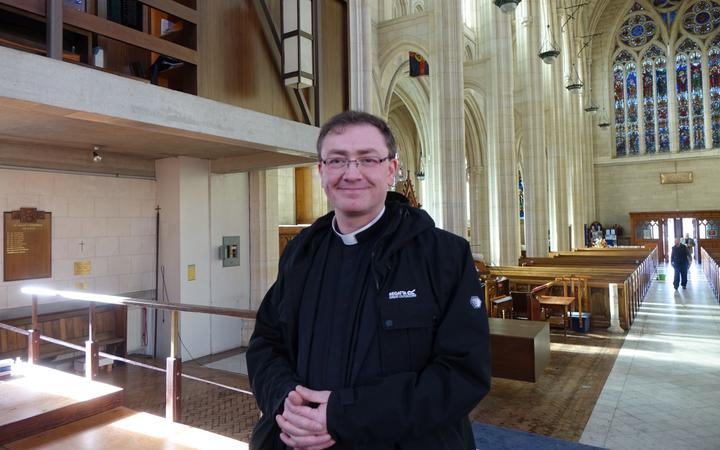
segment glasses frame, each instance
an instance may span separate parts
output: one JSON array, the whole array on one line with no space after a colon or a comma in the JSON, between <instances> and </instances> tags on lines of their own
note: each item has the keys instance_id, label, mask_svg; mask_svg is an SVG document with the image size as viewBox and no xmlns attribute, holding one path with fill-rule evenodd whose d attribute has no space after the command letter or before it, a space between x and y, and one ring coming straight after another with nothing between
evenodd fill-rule
<instances>
[{"instance_id":1,"label":"glasses frame","mask_svg":"<svg viewBox=\"0 0 720 450\"><path fill-rule=\"evenodd\" d=\"M375 169L379 167L385 161L389 161L394 158L389 155L383 158L367 157L361 157L354 159L337 158L321 159L321 163L329 170L336 171L345 171L349 169L351 163L354 163L358 170L363 169ZM360 161L364 159L366 160L370 159L379 161L377 166L372 166L370 167L362 165ZM339 160L345 162L345 166L335 168L330 166L329 163L330 160Z\"/></svg>"}]
</instances>

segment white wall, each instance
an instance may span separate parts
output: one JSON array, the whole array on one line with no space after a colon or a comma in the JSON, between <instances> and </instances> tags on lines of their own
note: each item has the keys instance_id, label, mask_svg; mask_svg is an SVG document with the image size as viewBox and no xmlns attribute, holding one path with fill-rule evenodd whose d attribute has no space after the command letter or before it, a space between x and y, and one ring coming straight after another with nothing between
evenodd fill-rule
<instances>
[{"instance_id":1,"label":"white wall","mask_svg":"<svg viewBox=\"0 0 720 450\"><path fill-rule=\"evenodd\" d=\"M155 289L155 181L147 180L23 170L0 169L0 209L7 212L22 207L32 207L52 213L52 277L48 279L29 280L8 282L0 281L0 308L28 307L32 300L20 292L21 287L30 284L66 290L79 290L107 294L116 294ZM141 349L141 315L138 309L129 308L128 317L128 351L132 353ZM91 274L84 276L75 276L74 263L79 261L91 261ZM44 305L54 300L41 300L40 313ZM0 259L0 273L3 263Z\"/></svg>"},{"instance_id":2,"label":"white wall","mask_svg":"<svg viewBox=\"0 0 720 450\"><path fill-rule=\"evenodd\" d=\"M161 207L160 246L160 260L165 269L165 283L168 301L190 304L250 309L249 225L249 187L247 174L214 175L210 173L207 160L187 158L169 158L156 162L156 173L158 181L158 202ZM183 359L195 358L242 346L243 325L241 319L203 314L181 313L181 350ZM240 236L240 266L223 268L218 252L224 236ZM170 315L161 313L158 328L158 355L169 355ZM187 266L195 264L195 280L188 280Z\"/></svg>"},{"instance_id":3,"label":"white wall","mask_svg":"<svg viewBox=\"0 0 720 450\"><path fill-rule=\"evenodd\" d=\"M597 219L605 226L617 223L623 226L627 236L630 231L629 213L648 211L677 211L719 209L720 205L715 187L720 173L720 159L716 151L707 151L706 156L694 154L681 158L666 158L655 156L635 158L627 158L596 162L595 171ZM671 184L661 185L660 174L667 172L688 172L693 172L694 182L685 184Z\"/></svg>"},{"instance_id":4,"label":"white wall","mask_svg":"<svg viewBox=\"0 0 720 450\"><path fill-rule=\"evenodd\" d=\"M250 271L249 262L250 258L249 245L249 191L248 176L245 172L244 173L210 176L211 219L210 266L211 274L211 302L213 306L243 309L250 309ZM212 354L238 347L242 343L243 320L224 316L211 316L210 334ZM240 266L223 268L218 249L222 243L222 236L240 236Z\"/></svg>"},{"instance_id":5,"label":"white wall","mask_svg":"<svg viewBox=\"0 0 720 450\"><path fill-rule=\"evenodd\" d=\"M146 180L7 169L0 169L0 208L4 211L16 210L21 207L32 207L52 213L52 278L48 279L7 282L0 282L0 308L11 308L31 305L30 298L20 293L21 286L30 284L62 289L82 290L107 294L115 294L154 288L155 242L155 181ZM87 276L74 276L75 261L91 261L91 274Z\"/></svg>"}]
</instances>

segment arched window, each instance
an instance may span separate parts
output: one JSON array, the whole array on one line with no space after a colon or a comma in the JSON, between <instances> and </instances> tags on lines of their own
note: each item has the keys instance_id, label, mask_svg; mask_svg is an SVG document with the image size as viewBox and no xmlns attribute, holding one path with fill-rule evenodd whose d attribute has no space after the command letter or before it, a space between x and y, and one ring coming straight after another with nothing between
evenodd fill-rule
<instances>
[{"instance_id":1,"label":"arched window","mask_svg":"<svg viewBox=\"0 0 720 450\"><path fill-rule=\"evenodd\" d=\"M612 97L614 104L615 157L663 153L674 151L700 150L711 147L720 149L720 8L720 0L645 0L633 4L617 30L615 48L611 62ZM672 110L668 101L674 90L676 101ZM671 136L677 132L675 144L671 144Z\"/></svg>"}]
</instances>

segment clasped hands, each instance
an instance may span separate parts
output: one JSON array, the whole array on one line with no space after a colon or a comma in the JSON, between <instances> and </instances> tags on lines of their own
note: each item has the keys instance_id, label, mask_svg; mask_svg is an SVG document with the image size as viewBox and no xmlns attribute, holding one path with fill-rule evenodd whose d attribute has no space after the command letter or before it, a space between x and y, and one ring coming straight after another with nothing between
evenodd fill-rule
<instances>
[{"instance_id":1,"label":"clasped hands","mask_svg":"<svg viewBox=\"0 0 720 450\"><path fill-rule=\"evenodd\" d=\"M281 430L280 439L288 446L295 449L312 450L323 450L335 444L327 429L327 404L332 391L315 391L299 385L294 390L290 392L285 400L283 413L276 415L276 421ZM317 404L316 408L310 405Z\"/></svg>"}]
</instances>

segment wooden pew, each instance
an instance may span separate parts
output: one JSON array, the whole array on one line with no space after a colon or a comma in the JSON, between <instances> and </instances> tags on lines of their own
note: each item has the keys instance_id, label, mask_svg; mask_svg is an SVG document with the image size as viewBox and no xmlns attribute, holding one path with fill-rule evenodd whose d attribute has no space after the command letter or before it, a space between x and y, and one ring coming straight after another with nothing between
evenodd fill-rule
<instances>
[{"instance_id":1,"label":"wooden pew","mask_svg":"<svg viewBox=\"0 0 720 450\"><path fill-rule=\"evenodd\" d=\"M720 251L713 249L709 249L702 247L700 250L703 271L716 298L720 301Z\"/></svg>"},{"instance_id":2,"label":"wooden pew","mask_svg":"<svg viewBox=\"0 0 720 450\"><path fill-rule=\"evenodd\" d=\"M589 276L588 286L589 290L589 310L591 314L591 323L593 327L606 328L610 325L610 299L609 284L613 283L618 285L618 312L620 324L627 331L636 315L643 297L649 288L657 265L657 250L653 249L643 251L633 250L607 252L601 251L570 253L561 253L552 258L525 258L526 263L532 260L532 264L519 267L490 267L490 273L496 276L505 276L509 278L511 291L523 291L528 292L534 287L551 281L560 276Z\"/></svg>"}]
</instances>

